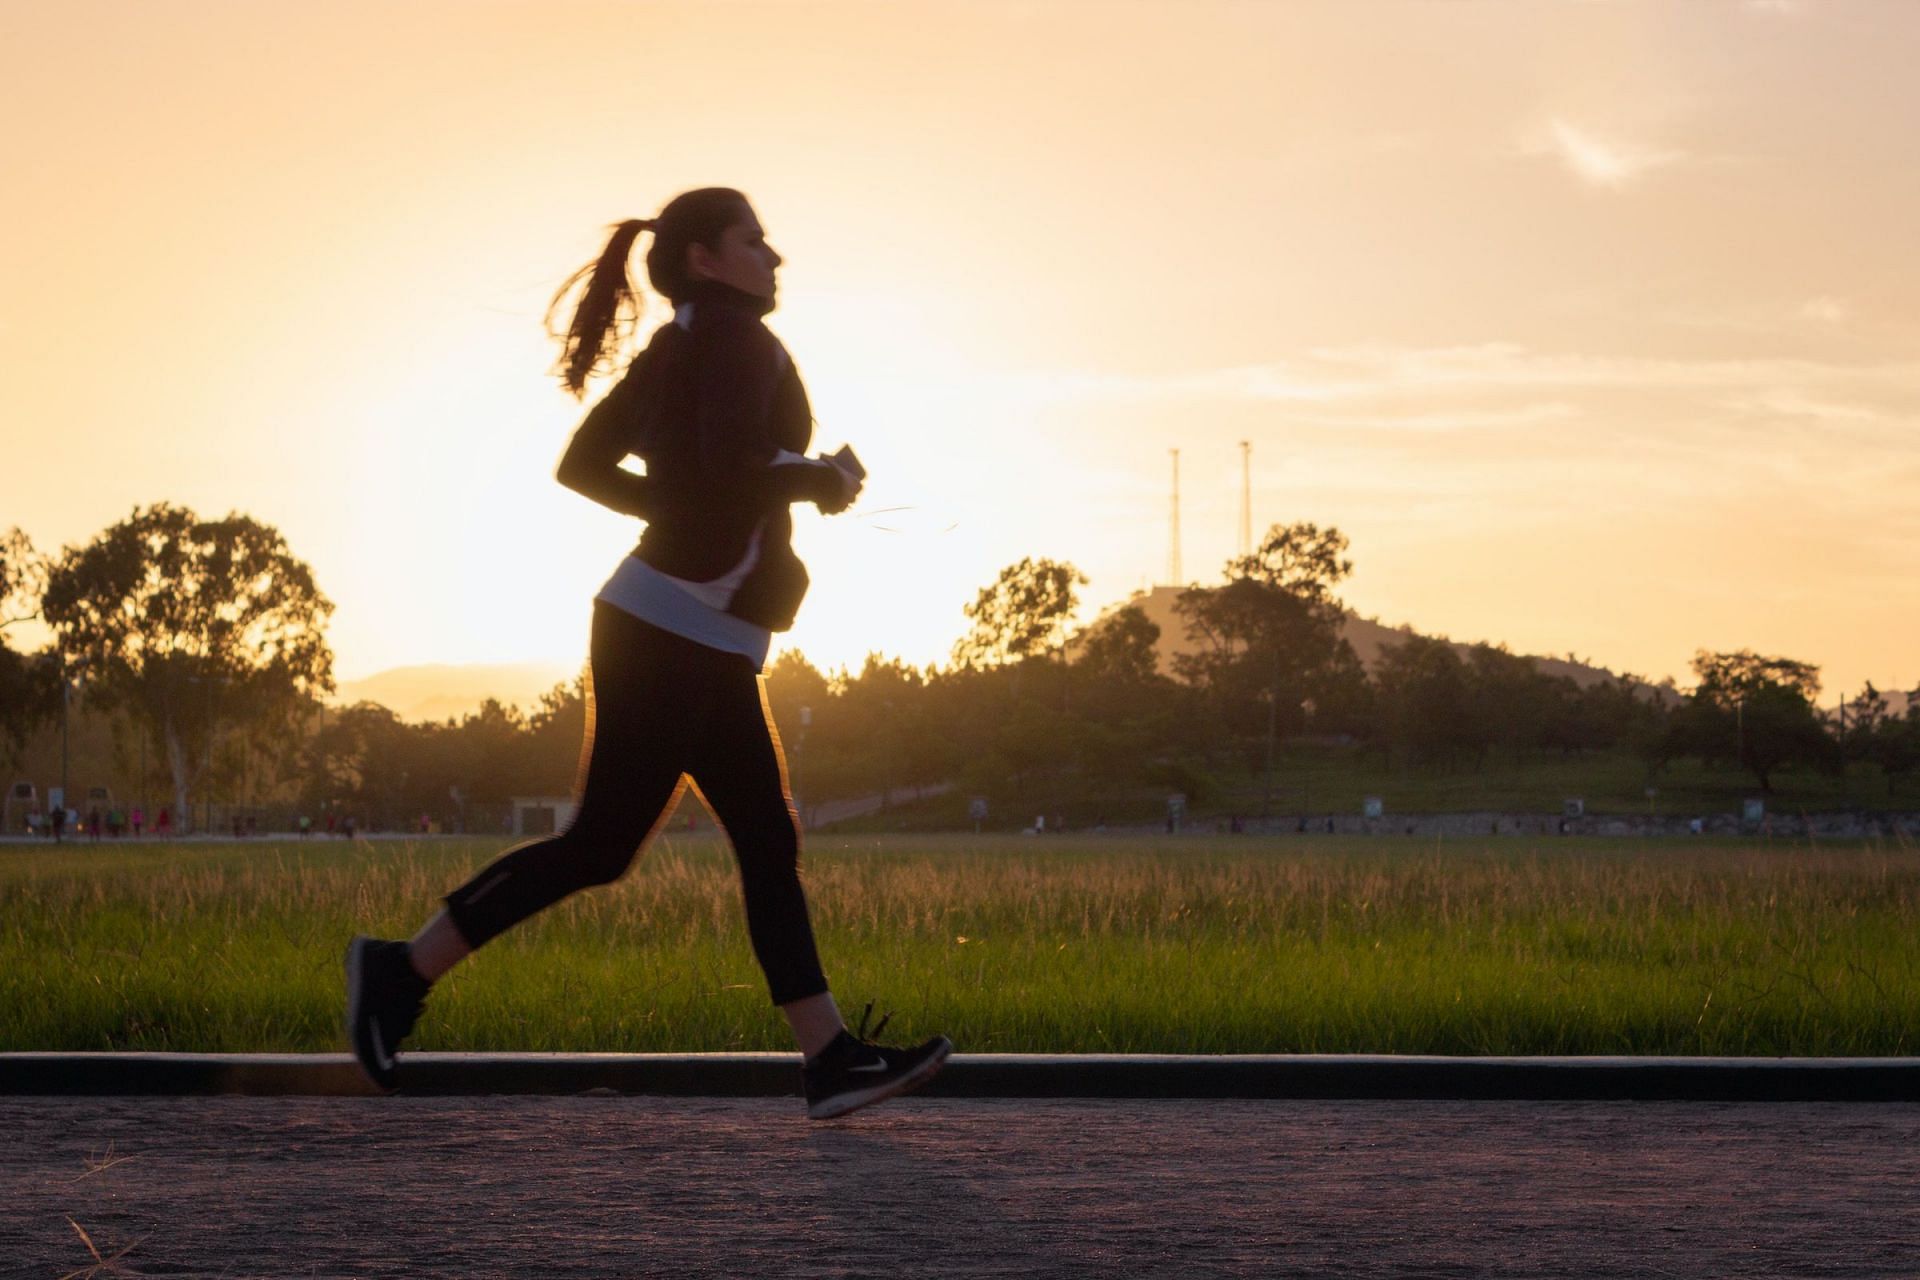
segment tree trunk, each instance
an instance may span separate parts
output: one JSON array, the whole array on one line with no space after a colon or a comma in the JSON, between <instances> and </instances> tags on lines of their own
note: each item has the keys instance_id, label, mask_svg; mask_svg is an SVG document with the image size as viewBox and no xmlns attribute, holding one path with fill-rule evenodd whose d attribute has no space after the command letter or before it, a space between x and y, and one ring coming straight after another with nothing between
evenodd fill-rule
<instances>
[{"instance_id":1,"label":"tree trunk","mask_svg":"<svg viewBox=\"0 0 1920 1280\"><path fill-rule=\"evenodd\" d=\"M188 765L183 744L170 717L162 724L167 757L174 788L174 800L173 821L177 830L184 832L191 827L191 814L188 806L189 784Z\"/></svg>"}]
</instances>

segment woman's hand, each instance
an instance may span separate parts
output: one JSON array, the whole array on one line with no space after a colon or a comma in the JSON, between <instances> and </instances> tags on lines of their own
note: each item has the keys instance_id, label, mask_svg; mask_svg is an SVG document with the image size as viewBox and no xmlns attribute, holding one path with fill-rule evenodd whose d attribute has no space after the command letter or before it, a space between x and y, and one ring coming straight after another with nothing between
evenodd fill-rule
<instances>
[{"instance_id":1,"label":"woman's hand","mask_svg":"<svg viewBox=\"0 0 1920 1280\"><path fill-rule=\"evenodd\" d=\"M822 498L817 504L822 514L837 514L847 509L859 495L864 485L864 479L834 463L829 459L825 459L827 465L840 480L840 491L837 497Z\"/></svg>"}]
</instances>

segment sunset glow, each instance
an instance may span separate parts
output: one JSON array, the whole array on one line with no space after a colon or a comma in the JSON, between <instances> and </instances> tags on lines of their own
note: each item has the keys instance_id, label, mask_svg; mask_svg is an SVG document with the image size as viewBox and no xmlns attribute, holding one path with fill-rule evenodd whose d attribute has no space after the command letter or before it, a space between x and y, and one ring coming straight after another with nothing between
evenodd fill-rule
<instances>
[{"instance_id":1,"label":"sunset glow","mask_svg":"<svg viewBox=\"0 0 1920 1280\"><path fill-rule=\"evenodd\" d=\"M413 663L579 661L591 598L638 531L552 482L553 464L585 408L559 390L541 317L556 286L601 248L607 226L707 183L744 188L785 261L771 319L808 380L823 449L851 441L872 475L859 506L838 519L799 511L795 541L815 584L787 645L832 668L877 652L944 661L975 591L1023 555L1071 560L1088 574L1086 616L1167 574L1168 449L1180 448L1185 576L1214 581L1238 537L1241 439L1251 441L1253 526L1304 518L1352 539L1348 605L1389 623L1685 681L1693 650L1749 647L1820 664L1824 695L1920 683L1913 571L1920 558L1920 269L1913 248L1920 8L1894 0L1553 3L682 3L73 3L11 6L0 45L0 108L15 125L4 185L0 519L54 551L155 500L277 525L337 605L330 632L342 679Z\"/></svg>"}]
</instances>

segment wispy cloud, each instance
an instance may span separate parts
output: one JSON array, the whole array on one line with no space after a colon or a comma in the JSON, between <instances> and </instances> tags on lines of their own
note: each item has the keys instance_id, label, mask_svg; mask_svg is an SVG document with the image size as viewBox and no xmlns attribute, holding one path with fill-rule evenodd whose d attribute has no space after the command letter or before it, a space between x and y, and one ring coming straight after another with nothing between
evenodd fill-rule
<instances>
[{"instance_id":1,"label":"wispy cloud","mask_svg":"<svg viewBox=\"0 0 1920 1280\"><path fill-rule=\"evenodd\" d=\"M1837 325L1845 322L1850 316L1849 308L1841 301L1829 296L1819 296L1808 300L1801 309L1801 314L1808 319L1829 325Z\"/></svg>"},{"instance_id":2,"label":"wispy cloud","mask_svg":"<svg viewBox=\"0 0 1920 1280\"><path fill-rule=\"evenodd\" d=\"M991 389L969 374L968 387L1030 402L1221 400L1344 406L1381 397L1546 390L1552 403L1564 404L1583 391L1694 391L1724 396L1781 387L1866 402L1875 398L1920 401L1920 361L1846 363L1794 357L1687 359L1537 351L1518 343L1492 342L1432 347L1375 344L1311 348L1294 360L1167 374L1067 373L1017 376L993 380ZM1529 411L1545 412L1537 401Z\"/></svg>"},{"instance_id":3,"label":"wispy cloud","mask_svg":"<svg viewBox=\"0 0 1920 1280\"><path fill-rule=\"evenodd\" d=\"M1315 412L1290 416L1289 421L1297 424L1363 430L1434 434L1476 431L1502 431L1568 421L1581 415L1577 406L1563 401L1541 401L1507 407L1440 410Z\"/></svg>"},{"instance_id":4,"label":"wispy cloud","mask_svg":"<svg viewBox=\"0 0 1920 1280\"><path fill-rule=\"evenodd\" d=\"M1719 484L1736 488L1754 471L1784 470L1835 485L1886 483L1894 468L1910 466L1911 441L1920 429L1920 361L1842 362L1802 358L1684 359L1537 351L1511 342L1436 347L1369 345L1309 349L1288 362L1165 375L1080 375L998 380L989 392L1011 408L1070 402L1176 414L1197 423L1240 406L1274 405L1291 428L1321 432L1318 449L1346 440L1354 449L1399 451L1424 467L1448 465L1450 440L1473 436L1480 444L1464 453L1484 472L1496 455L1519 476L1553 458L1581 457L1584 465L1631 475L1668 471L1676 493L1701 493Z\"/></svg>"},{"instance_id":5,"label":"wispy cloud","mask_svg":"<svg viewBox=\"0 0 1920 1280\"><path fill-rule=\"evenodd\" d=\"M1523 149L1532 154L1551 156L1559 161L1575 176L1589 185L1611 189L1623 188L1652 170L1676 164L1686 158L1684 152L1650 147L1616 138L1609 138L1556 116L1523 144Z\"/></svg>"}]
</instances>

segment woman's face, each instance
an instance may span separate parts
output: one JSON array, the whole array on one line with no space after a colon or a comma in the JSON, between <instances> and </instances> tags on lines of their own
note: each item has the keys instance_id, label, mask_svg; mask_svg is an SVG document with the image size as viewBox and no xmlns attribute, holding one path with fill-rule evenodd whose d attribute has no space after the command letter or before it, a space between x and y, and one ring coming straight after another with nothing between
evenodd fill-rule
<instances>
[{"instance_id":1,"label":"woman's face","mask_svg":"<svg viewBox=\"0 0 1920 1280\"><path fill-rule=\"evenodd\" d=\"M716 280L753 295L771 299L776 292L775 269L784 261L766 240L764 232L751 210L747 210L742 220L728 227L721 235L717 249L695 242L688 247L688 263L693 278Z\"/></svg>"}]
</instances>

